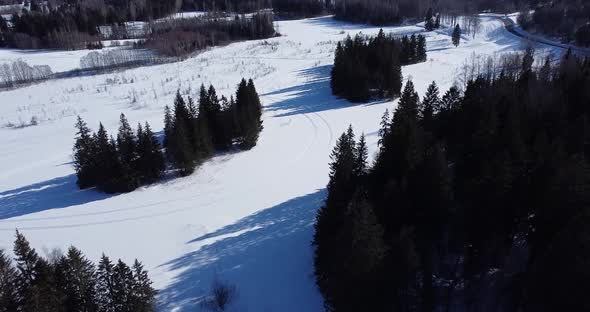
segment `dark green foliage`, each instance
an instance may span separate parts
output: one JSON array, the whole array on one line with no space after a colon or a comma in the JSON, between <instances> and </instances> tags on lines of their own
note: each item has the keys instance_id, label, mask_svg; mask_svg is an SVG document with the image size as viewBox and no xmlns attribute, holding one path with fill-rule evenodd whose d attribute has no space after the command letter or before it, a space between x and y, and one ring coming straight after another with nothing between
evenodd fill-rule
<instances>
[{"instance_id":1,"label":"dark green foliage","mask_svg":"<svg viewBox=\"0 0 590 312\"><path fill-rule=\"evenodd\" d=\"M151 129L150 125L146 122L143 128L138 124L137 137L138 137L137 150L138 157L136 161L136 169L139 174L139 179L140 183L153 183L159 180L162 176L165 169L165 161L163 153L162 154L160 144Z\"/></svg>"},{"instance_id":2,"label":"dark green foliage","mask_svg":"<svg viewBox=\"0 0 590 312\"><path fill-rule=\"evenodd\" d=\"M463 94L454 86L440 98L436 84L431 84L421 103L411 81L406 84L393 117L386 113L381 121L379 149L375 162L364 178L357 178L354 162L363 144L349 144L353 135L343 134L333 152L327 200L318 213L314 240L316 279L329 311L434 311L443 310L488 311L490 306L499 311L585 311L590 307L586 294L590 289L587 265L589 254L588 225L590 190L588 119L590 112L590 89L583 87L590 83L590 62L579 60L567 53L560 66L552 67L548 62L538 71L534 70L531 51L526 51L519 70L493 78L478 78L468 83Z\"/></svg>"},{"instance_id":3,"label":"dark green foliage","mask_svg":"<svg viewBox=\"0 0 590 312\"><path fill-rule=\"evenodd\" d=\"M12 261L2 248L0 251L0 312L9 312L16 311L18 305L18 301L16 284L17 272L13 266Z\"/></svg>"},{"instance_id":4,"label":"dark green foliage","mask_svg":"<svg viewBox=\"0 0 590 312\"><path fill-rule=\"evenodd\" d=\"M236 94L236 102L232 97L229 101L224 97L219 98L214 87L210 86L207 90L203 84L200 90L198 108L190 96L186 101L178 91L175 96L173 112L167 105L164 111L164 145L166 152L165 158L160 144L148 123L143 126L139 125L135 134L123 113L120 117L120 123L116 140L110 138L104 126L100 124L98 133L92 134L84 121L79 116L76 124L77 132L74 147L74 165L80 188L96 187L106 193L129 192L141 185L157 182L163 175L166 168L166 157L181 176L190 175L198 165L213 155L215 151L227 151L236 143L241 149L250 149L256 145L260 131L263 129L261 117L262 113L262 106L253 81L242 79Z\"/></svg>"},{"instance_id":5,"label":"dark green foliage","mask_svg":"<svg viewBox=\"0 0 590 312\"><path fill-rule=\"evenodd\" d=\"M74 148L74 164L80 188L96 187L108 193L125 192L132 191L140 185L157 181L162 176L164 169L164 157L161 151L161 147L147 123L145 131L139 126L137 136L132 130L125 116L121 113L119 130L116 141L109 137L104 126L100 124L98 132L92 135L84 122L78 117L77 127L78 131Z\"/></svg>"},{"instance_id":6,"label":"dark green foliage","mask_svg":"<svg viewBox=\"0 0 590 312\"><path fill-rule=\"evenodd\" d=\"M66 256L61 259L59 265L63 275L63 280L62 282L64 286L63 293L65 297L64 304L68 311L74 311L89 312L97 310L96 295L96 284L94 264L83 256L80 250L74 247L70 247Z\"/></svg>"},{"instance_id":7,"label":"dark green foliage","mask_svg":"<svg viewBox=\"0 0 590 312\"><path fill-rule=\"evenodd\" d=\"M252 80L250 78L247 83L243 78L239 85L236 93L235 110L237 124L235 125L238 144L242 149L247 150L252 148L256 145L259 135L263 128L261 119L262 111L262 107L259 98Z\"/></svg>"},{"instance_id":8,"label":"dark green foliage","mask_svg":"<svg viewBox=\"0 0 590 312\"><path fill-rule=\"evenodd\" d=\"M82 252L74 247L70 247L66 255L60 255L50 261L39 256L22 234L17 231L14 247L16 265L13 264L3 251L0 251L0 304L0 311L12 312L16 311L31 312L51 312L55 311L74 312L153 312L156 292L151 286L151 282L141 263L136 260L132 269L120 260L115 267L104 254L96 270L94 264L84 256Z\"/></svg>"},{"instance_id":9,"label":"dark green foliage","mask_svg":"<svg viewBox=\"0 0 590 312\"><path fill-rule=\"evenodd\" d=\"M76 126L77 130L74 147L74 167L78 178L77 182L78 186L82 189L96 185L97 165L94 157L96 154L96 142L93 137L90 130L80 116L78 116Z\"/></svg>"},{"instance_id":10,"label":"dark green foliage","mask_svg":"<svg viewBox=\"0 0 590 312\"><path fill-rule=\"evenodd\" d=\"M460 24L457 24L454 29L452 35L452 42L454 46L458 47L460 43L461 35L461 29L459 25Z\"/></svg>"},{"instance_id":11,"label":"dark green foliage","mask_svg":"<svg viewBox=\"0 0 590 312\"><path fill-rule=\"evenodd\" d=\"M334 66L331 73L331 82L332 94L346 98L353 102L366 102L373 96L380 98L393 98L399 95L402 84L401 66L426 60L426 42L423 36L412 36L412 41L406 36L399 39L391 35L386 36L382 29L376 37L364 37L359 34L353 39L348 37L337 45L335 53Z\"/></svg>"}]
</instances>

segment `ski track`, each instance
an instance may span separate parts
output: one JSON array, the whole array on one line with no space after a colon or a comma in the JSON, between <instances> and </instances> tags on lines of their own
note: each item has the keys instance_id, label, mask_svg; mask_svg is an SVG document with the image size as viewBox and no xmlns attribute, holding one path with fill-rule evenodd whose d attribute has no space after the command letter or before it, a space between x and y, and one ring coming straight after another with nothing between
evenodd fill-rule
<instances>
[{"instance_id":1,"label":"ski track","mask_svg":"<svg viewBox=\"0 0 590 312\"><path fill-rule=\"evenodd\" d=\"M394 110L395 101L386 101L363 104L352 104L330 95L329 72L336 43L348 34L376 34L380 28L334 21L329 16L311 19L277 22L282 37L236 43L207 50L179 63L153 66L88 77L60 79L0 93L0 144L5 150L0 153L0 247L11 252L14 228L21 230L39 251L76 245L95 261L103 254L129 262L136 258L143 261L159 291L159 311L194 311L200 308L199 299L207 293L211 282L216 276L237 285L240 295L234 308L241 311L323 311L323 303L313 280L313 251L310 244L317 210L323 203L329 170L330 154L337 136L352 125L356 134L365 133L371 158L377 150L379 122L385 109ZM253 78L264 106L262 132L257 146L250 151L230 152L213 157L188 177L167 179L127 194L105 195L93 190L80 191L76 188L71 161L75 116L80 114L94 130L101 120L111 134L116 132L120 112L124 112L131 123L148 121L160 136L164 105L171 105L176 91L198 98L198 89L201 83L214 85L219 95L231 96L242 77ZM490 55L523 50L523 40L508 32L496 17L482 17L482 32L473 38L465 38L457 49L451 45L448 28L429 33L417 26L385 27L384 31L399 34L423 33L427 37L429 61L402 68L404 78L412 77L420 96L434 79L442 92L456 82L455 76L474 53ZM71 68L86 51L72 53L41 52L31 55L30 64L47 61L52 68ZM6 128L6 124L27 121L33 116L39 117L39 125L18 129ZM559 54L561 49L539 45L539 52ZM15 52L0 50L0 56L13 57Z\"/></svg>"}]
</instances>

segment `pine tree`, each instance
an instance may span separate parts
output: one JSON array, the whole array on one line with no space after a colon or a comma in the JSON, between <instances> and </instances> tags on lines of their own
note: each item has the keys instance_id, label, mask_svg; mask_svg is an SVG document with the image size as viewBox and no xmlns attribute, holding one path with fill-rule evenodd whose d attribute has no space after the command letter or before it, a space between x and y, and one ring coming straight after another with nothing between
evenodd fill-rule
<instances>
[{"instance_id":1,"label":"pine tree","mask_svg":"<svg viewBox=\"0 0 590 312\"><path fill-rule=\"evenodd\" d=\"M410 37L409 44L409 56L410 54L409 62L411 63L415 63L419 61L417 52L418 44L417 36L414 34L413 33Z\"/></svg>"},{"instance_id":2,"label":"pine tree","mask_svg":"<svg viewBox=\"0 0 590 312\"><path fill-rule=\"evenodd\" d=\"M459 25L460 24L457 24L454 29L452 35L452 42L454 46L458 47L460 43L461 35L461 29Z\"/></svg>"},{"instance_id":3,"label":"pine tree","mask_svg":"<svg viewBox=\"0 0 590 312\"><path fill-rule=\"evenodd\" d=\"M164 112L164 136L163 147L168 148L169 139L173 136L174 126L174 122L172 114L170 108L166 104Z\"/></svg>"},{"instance_id":4,"label":"pine tree","mask_svg":"<svg viewBox=\"0 0 590 312\"><path fill-rule=\"evenodd\" d=\"M135 260L132 268L133 272L133 306L132 311L150 312L154 310L154 305L156 292L151 285L152 283L149 278L147 271L145 271L142 264L137 260Z\"/></svg>"},{"instance_id":5,"label":"pine tree","mask_svg":"<svg viewBox=\"0 0 590 312\"><path fill-rule=\"evenodd\" d=\"M441 112L442 111L448 111L452 109L458 108L459 104L461 100L461 94L458 88L454 86L453 86L445 93L440 102L440 106L437 108L435 108L435 111Z\"/></svg>"},{"instance_id":6,"label":"pine tree","mask_svg":"<svg viewBox=\"0 0 590 312\"><path fill-rule=\"evenodd\" d=\"M133 297L132 298L134 282L133 277L133 273L129 267L123 262L120 259L115 266L113 270L113 285L112 289L113 297L113 306L115 307L115 311L120 312L131 312L132 303Z\"/></svg>"},{"instance_id":7,"label":"pine tree","mask_svg":"<svg viewBox=\"0 0 590 312\"><path fill-rule=\"evenodd\" d=\"M425 28L427 31L431 31L435 29L435 23L433 19L433 12L432 8L429 8L426 15L425 20Z\"/></svg>"},{"instance_id":8,"label":"pine tree","mask_svg":"<svg viewBox=\"0 0 590 312\"><path fill-rule=\"evenodd\" d=\"M165 161L163 153L161 151L161 147L157 139L151 129L150 125L146 121L145 127L145 131L139 123L137 132L138 136L138 144L137 151L138 149L137 169L141 176L142 183L152 183L158 181L163 175L165 168Z\"/></svg>"},{"instance_id":9,"label":"pine tree","mask_svg":"<svg viewBox=\"0 0 590 312\"><path fill-rule=\"evenodd\" d=\"M243 78L238 87L236 95L236 111L238 123L238 136L239 144L242 149L250 149L255 146L258 139L259 134L263 127L261 117L262 111L262 107L253 82L251 79L247 82Z\"/></svg>"},{"instance_id":10,"label":"pine tree","mask_svg":"<svg viewBox=\"0 0 590 312\"><path fill-rule=\"evenodd\" d=\"M197 120L198 137L196 138L199 149L199 159L204 159L209 157L214 153L213 128L212 126L214 122L212 119L214 115L212 100L204 85L201 85L199 99L198 117Z\"/></svg>"},{"instance_id":11,"label":"pine tree","mask_svg":"<svg viewBox=\"0 0 590 312\"><path fill-rule=\"evenodd\" d=\"M196 158L194 154L193 147L190 143L188 139L187 129L185 128L185 124L182 122L176 122L175 125L174 134L169 143L171 151L173 165L178 169L181 176L186 176L191 174L194 170L196 166Z\"/></svg>"},{"instance_id":12,"label":"pine tree","mask_svg":"<svg viewBox=\"0 0 590 312\"><path fill-rule=\"evenodd\" d=\"M386 137L387 137L391 126L390 121L390 116L389 111L387 108L382 116L380 123L380 128L378 134L379 137L378 144L381 148L383 147L383 143Z\"/></svg>"},{"instance_id":13,"label":"pine tree","mask_svg":"<svg viewBox=\"0 0 590 312\"><path fill-rule=\"evenodd\" d=\"M316 281L324 297L327 306L332 308L343 290L338 285L346 286L342 282L346 277L346 266L349 264L342 261L349 253L348 240L342 236L350 232L346 220L346 213L348 204L354 192L354 186L355 180L354 176L355 158L356 154L355 149L354 134L350 126L349 130L340 136L331 155L330 178L328 185L328 196L323 207L319 210L316 221L314 239L313 243L316 247L314 260Z\"/></svg>"},{"instance_id":14,"label":"pine tree","mask_svg":"<svg viewBox=\"0 0 590 312\"><path fill-rule=\"evenodd\" d=\"M3 249L0 249L0 312L8 312L17 311L18 307L17 286L16 282L17 274L16 270L13 266L12 262L8 255L6 255Z\"/></svg>"},{"instance_id":15,"label":"pine tree","mask_svg":"<svg viewBox=\"0 0 590 312\"><path fill-rule=\"evenodd\" d=\"M119 183L119 178L121 175L121 166L119 157L117 152L115 139L109 138L108 134L101 122L98 131L94 136L94 140L96 141L97 149L97 153L95 157L97 163L98 179L97 184L98 188L108 193L113 193L123 191Z\"/></svg>"},{"instance_id":16,"label":"pine tree","mask_svg":"<svg viewBox=\"0 0 590 312\"><path fill-rule=\"evenodd\" d=\"M39 270L39 265L40 259L34 248L31 248L29 243L23 235L17 230L16 233L16 239L14 243L14 252L15 256L17 273L16 278L16 286L18 305L23 312L35 312L41 309L40 294L38 285L40 273Z\"/></svg>"},{"instance_id":17,"label":"pine tree","mask_svg":"<svg viewBox=\"0 0 590 312\"><path fill-rule=\"evenodd\" d=\"M71 246L68 251L67 256L63 258L66 285L65 294L65 305L68 311L92 312L97 310L95 287L96 283L95 276L95 268L92 262L85 258L81 251Z\"/></svg>"},{"instance_id":18,"label":"pine tree","mask_svg":"<svg viewBox=\"0 0 590 312\"><path fill-rule=\"evenodd\" d=\"M96 143L91 134L90 130L80 116L78 116L76 126L77 130L74 147L74 166L78 180L77 181L78 186L82 189L94 186L97 182L97 170L94 157L96 152Z\"/></svg>"},{"instance_id":19,"label":"pine tree","mask_svg":"<svg viewBox=\"0 0 590 312\"><path fill-rule=\"evenodd\" d=\"M97 270L96 297L99 312L117 312L114 300L115 296L114 291L114 282L113 278L114 274L114 266L108 257L103 254L99 262Z\"/></svg>"},{"instance_id":20,"label":"pine tree","mask_svg":"<svg viewBox=\"0 0 590 312\"><path fill-rule=\"evenodd\" d=\"M420 62L424 62L427 60L426 45L426 39L424 36L420 35L418 36L417 37L417 43L416 52L417 56L416 57L416 61Z\"/></svg>"},{"instance_id":21,"label":"pine tree","mask_svg":"<svg viewBox=\"0 0 590 312\"><path fill-rule=\"evenodd\" d=\"M434 80L429 86L422 102L421 103L421 109L422 123L426 131L432 131L434 115L437 111L440 106L439 90Z\"/></svg>"},{"instance_id":22,"label":"pine tree","mask_svg":"<svg viewBox=\"0 0 590 312\"><path fill-rule=\"evenodd\" d=\"M120 114L120 123L116 141L117 151L119 157L121 169L121 174L118 178L120 187L122 191L132 191L139 185L136 159L138 158L137 145L137 138L127 120L124 114Z\"/></svg>"},{"instance_id":23,"label":"pine tree","mask_svg":"<svg viewBox=\"0 0 590 312\"><path fill-rule=\"evenodd\" d=\"M359 182L363 180L365 175L368 173L368 148L366 142L364 132L360 137L358 143L357 143L355 152L356 152L355 158L354 175L359 178Z\"/></svg>"}]
</instances>

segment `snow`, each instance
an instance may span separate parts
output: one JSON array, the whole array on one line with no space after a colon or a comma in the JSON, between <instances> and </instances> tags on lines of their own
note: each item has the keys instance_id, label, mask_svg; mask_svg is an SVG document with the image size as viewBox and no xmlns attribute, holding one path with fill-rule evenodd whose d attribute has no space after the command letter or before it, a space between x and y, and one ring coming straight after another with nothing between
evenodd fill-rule
<instances>
[{"instance_id":1,"label":"snow","mask_svg":"<svg viewBox=\"0 0 590 312\"><path fill-rule=\"evenodd\" d=\"M122 72L49 81L23 88L0 93L0 205L0 248L11 249L15 228L19 228L39 251L76 245L95 261L102 253L131 262L135 257L143 261L160 293L161 311L192 311L199 308L198 301L207 291L215 276L237 285L239 294L235 308L244 311L322 311L322 299L314 284L311 240L316 212L325 198L330 153L338 137L351 123L357 134L365 132L371 153L376 153L380 117L386 109L393 110L396 102L382 101L365 104L352 104L330 95L329 76L336 42L351 33L376 34L380 28L336 22L329 17L277 22L282 37L236 43L206 51L183 62L133 69ZM155 131L162 131L164 106L172 104L176 90L196 97L200 83L213 84L219 94L230 96L242 77L253 78L264 106L264 128L257 146L249 151L221 154L208 161L189 177L169 179L126 194L111 196L94 191L77 189L71 163L71 153L76 115L81 115L94 130L101 120L110 133L116 132L120 112L124 112L131 123L149 121ZM473 38L465 38L458 48L452 46L448 29L426 33L428 45L428 62L403 67L404 78L411 77L421 95L434 79L443 91L454 84L462 65L477 52L490 55L521 50L524 46L521 39L507 32L498 18L482 17L482 32ZM79 52L44 52L21 55L28 63L52 62L58 71L79 62ZM26 122L34 116L40 121L38 125L18 129L3 127L7 123ZM424 31L416 25L383 29L400 34Z\"/></svg>"}]
</instances>

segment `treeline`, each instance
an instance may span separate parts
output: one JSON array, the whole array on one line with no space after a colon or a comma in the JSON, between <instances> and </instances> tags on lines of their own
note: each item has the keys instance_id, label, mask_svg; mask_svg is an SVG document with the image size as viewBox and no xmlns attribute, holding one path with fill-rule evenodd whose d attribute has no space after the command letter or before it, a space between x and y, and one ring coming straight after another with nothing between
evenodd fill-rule
<instances>
[{"instance_id":1,"label":"treeline","mask_svg":"<svg viewBox=\"0 0 590 312\"><path fill-rule=\"evenodd\" d=\"M392 118L387 112L381 122L379 149L373 166L368 165L366 144L363 136L357 141L351 128L340 137L333 152L326 203L318 212L314 239L316 280L329 311L490 311L584 311L590 306L587 263L590 258L590 213L588 204L590 199L589 143L590 89L583 87L590 82L590 61L581 61L567 54L559 66L552 67L549 61L539 70L532 70L533 56L526 55L517 74L502 74L496 78L481 77L469 82L462 93L454 86L441 97L434 82L421 102L410 80L406 85Z\"/></svg>"},{"instance_id":2,"label":"treeline","mask_svg":"<svg viewBox=\"0 0 590 312\"><path fill-rule=\"evenodd\" d=\"M182 10L191 11L224 12L249 13L267 9L272 9L273 13L281 17L296 18L316 16L327 12L331 6L330 1L316 0L249 0L245 1L241 0L184 0Z\"/></svg>"},{"instance_id":3,"label":"treeline","mask_svg":"<svg viewBox=\"0 0 590 312\"><path fill-rule=\"evenodd\" d=\"M74 165L77 177L77 184L81 189L95 187L107 193L130 192L142 185L153 183L161 179L166 169L166 159L182 177L191 174L197 166L218 151L228 150L235 145L242 149L250 149L255 146L262 127L261 115L262 107L252 79L247 82L243 79L240 83L235 98L218 97L212 85L208 90L201 86L198 108L190 96L186 102L178 92L172 110L166 105L164 120L165 125L163 142L165 153L148 123L143 126L139 124L135 133L122 113L120 117L120 124L116 138L109 135L101 123L98 132L92 133L84 121L79 117L76 125L77 131L74 147Z\"/></svg>"},{"instance_id":4,"label":"treeline","mask_svg":"<svg viewBox=\"0 0 590 312\"><path fill-rule=\"evenodd\" d=\"M590 4L584 1L580 2L576 1L561 0L534 6L534 11L532 14L529 8L519 14L518 22L521 27L526 30L540 32L547 35L559 37L564 43L575 42L579 45L584 46L590 46L590 26L588 22L590 19Z\"/></svg>"},{"instance_id":5,"label":"treeline","mask_svg":"<svg viewBox=\"0 0 590 312\"><path fill-rule=\"evenodd\" d=\"M179 19L160 22L152 24L150 28L149 35L145 41L144 46L167 56L184 56L195 51L209 47L240 40L248 40L268 38L277 35L274 27L272 14L263 12L254 14L252 17L238 17L229 20L224 18L218 19L201 18Z\"/></svg>"},{"instance_id":6,"label":"treeline","mask_svg":"<svg viewBox=\"0 0 590 312\"><path fill-rule=\"evenodd\" d=\"M46 258L40 256L21 233L17 231L13 249L15 257L13 262L4 250L0 249L0 312L16 312L83 311L91 312L96 311L147 312L155 311L155 299L156 291L152 288L148 273L137 259L131 267L119 260L115 263L103 254L97 266L87 259L81 251L73 246L69 248L65 256L58 251L54 251Z\"/></svg>"},{"instance_id":7,"label":"treeline","mask_svg":"<svg viewBox=\"0 0 590 312\"><path fill-rule=\"evenodd\" d=\"M420 35L403 36L401 39L391 34L386 36L382 29L376 37L367 37L357 34L353 40L349 35L344 41L338 43L335 52L334 65L331 72L331 86L333 94L347 99L353 102L364 102L369 100L372 95L382 98L387 97L392 98L399 95L402 87L402 79L401 66L426 61L426 41L424 36Z\"/></svg>"},{"instance_id":8,"label":"treeline","mask_svg":"<svg viewBox=\"0 0 590 312\"><path fill-rule=\"evenodd\" d=\"M10 25L0 16L0 45L24 49L37 49L41 48L64 49L70 50L99 47L101 36L99 26L106 25L122 25L127 21L147 21L165 16L176 11L176 5L174 1L145 0L91 0L69 1L57 4L53 7L50 3L43 3L32 0L31 9L12 16Z\"/></svg>"},{"instance_id":9,"label":"treeline","mask_svg":"<svg viewBox=\"0 0 590 312\"><path fill-rule=\"evenodd\" d=\"M334 2L334 8L335 18L337 19L359 23L366 23L376 25L382 25L397 24L401 23L405 20L422 20L427 16L429 12L433 12L439 15L451 16L466 15L484 11L503 12L513 12L521 7L524 2L519 0L441 0L437 1L425 0L400 0L396 1L384 0L343 0Z\"/></svg>"}]
</instances>

